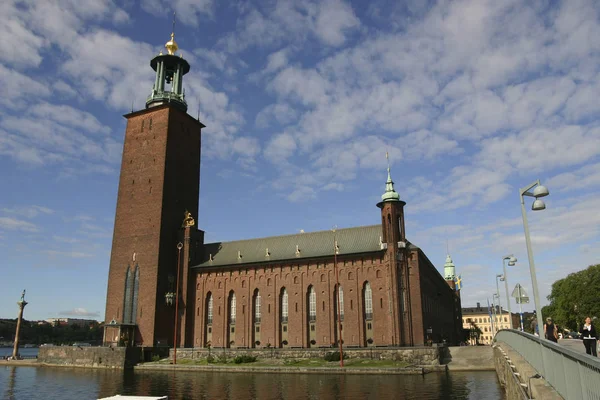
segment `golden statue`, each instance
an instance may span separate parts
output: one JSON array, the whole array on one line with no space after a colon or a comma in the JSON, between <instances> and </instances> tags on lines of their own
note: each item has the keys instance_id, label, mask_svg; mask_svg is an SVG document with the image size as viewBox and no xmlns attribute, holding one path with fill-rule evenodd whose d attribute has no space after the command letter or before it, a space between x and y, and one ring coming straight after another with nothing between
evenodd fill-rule
<instances>
[{"instance_id":1,"label":"golden statue","mask_svg":"<svg viewBox=\"0 0 600 400\"><path fill-rule=\"evenodd\" d=\"M186 210L184 214L184 218L182 226L184 228L193 227L195 224L194 218L192 217L191 213Z\"/></svg>"}]
</instances>

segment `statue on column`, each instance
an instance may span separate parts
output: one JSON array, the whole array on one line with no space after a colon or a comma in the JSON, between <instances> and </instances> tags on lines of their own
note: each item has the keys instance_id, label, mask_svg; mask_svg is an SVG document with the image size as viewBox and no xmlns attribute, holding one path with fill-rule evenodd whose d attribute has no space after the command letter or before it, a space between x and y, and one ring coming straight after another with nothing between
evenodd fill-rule
<instances>
[{"instance_id":1,"label":"statue on column","mask_svg":"<svg viewBox=\"0 0 600 400\"><path fill-rule=\"evenodd\" d=\"M22 293L22 295L20 301L20 302L24 302L25 301L24 299L26 291L25 288Z\"/></svg>"}]
</instances>

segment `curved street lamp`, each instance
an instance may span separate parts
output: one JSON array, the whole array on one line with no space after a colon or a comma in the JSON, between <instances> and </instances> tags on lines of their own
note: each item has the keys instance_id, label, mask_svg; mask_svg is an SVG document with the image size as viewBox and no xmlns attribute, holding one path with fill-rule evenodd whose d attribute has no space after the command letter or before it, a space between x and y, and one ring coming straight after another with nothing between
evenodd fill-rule
<instances>
[{"instance_id":1,"label":"curved street lamp","mask_svg":"<svg viewBox=\"0 0 600 400\"><path fill-rule=\"evenodd\" d=\"M539 294L534 261L531 246L531 242L524 201L524 196L532 197L536 198L532 205L532 210L537 211L544 210L546 207L544 201L539 198L549 195L548 189L540 183L539 179L529 185L519 190L523 222L531 277L532 283L532 288L534 296L534 302L536 310L536 314L538 327L544 323L542 316L541 305L539 299ZM543 375L546 376L546 363L543 349L541 349L542 357ZM539 328L540 336L542 336L543 329ZM534 188L533 192L529 191ZM540 349L541 347L541 340L540 342Z\"/></svg>"},{"instance_id":2,"label":"curved street lamp","mask_svg":"<svg viewBox=\"0 0 600 400\"><path fill-rule=\"evenodd\" d=\"M503 275L504 279L507 303L508 310L509 316L509 325L510 329L513 329L513 324L511 308L509 293L508 286L508 282L506 268L506 260L508 260L508 266L512 266L516 265L517 259L513 254L504 256L502 259L503 261Z\"/></svg>"},{"instance_id":3,"label":"curved street lamp","mask_svg":"<svg viewBox=\"0 0 600 400\"><path fill-rule=\"evenodd\" d=\"M545 186L541 185L540 181L537 180L524 188L520 189L520 196L522 215L524 227L527 250L531 277L532 281L532 288L534 296L534 301L536 309L536 316L539 324L543 324L542 314L540 304L538 287L532 249L528 224L524 202L524 196L534 197L535 199L532 205L532 210L537 211L544 210L546 207L544 201L540 198L549 195L549 191ZM533 192L529 191L534 188Z\"/></svg>"}]
</instances>

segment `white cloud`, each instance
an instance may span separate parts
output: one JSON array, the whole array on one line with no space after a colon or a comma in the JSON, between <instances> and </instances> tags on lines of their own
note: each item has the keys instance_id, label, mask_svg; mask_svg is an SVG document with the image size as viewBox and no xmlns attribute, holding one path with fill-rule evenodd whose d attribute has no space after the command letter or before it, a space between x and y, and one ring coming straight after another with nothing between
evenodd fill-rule
<instances>
[{"instance_id":1,"label":"white cloud","mask_svg":"<svg viewBox=\"0 0 600 400\"><path fill-rule=\"evenodd\" d=\"M577 190L581 189L588 192L595 187L600 186L600 163L595 163L584 166L574 171L561 173L545 181L544 184L556 191L569 191L577 189Z\"/></svg>"},{"instance_id":2,"label":"white cloud","mask_svg":"<svg viewBox=\"0 0 600 400\"><path fill-rule=\"evenodd\" d=\"M81 252L77 251L68 251L50 250L46 250L42 252L44 253L51 257L68 258L78 259L81 258L86 258L93 257L94 255L90 253Z\"/></svg>"},{"instance_id":3,"label":"white cloud","mask_svg":"<svg viewBox=\"0 0 600 400\"><path fill-rule=\"evenodd\" d=\"M319 11L318 16L315 22L315 31L318 37L325 43L334 46L342 45L345 41L345 32L359 26L360 22L349 5L340 0L326 0L319 3Z\"/></svg>"},{"instance_id":4,"label":"white cloud","mask_svg":"<svg viewBox=\"0 0 600 400\"><path fill-rule=\"evenodd\" d=\"M269 161L275 163L279 163L284 161L288 159L296 150L297 146L296 142L294 138L291 134L287 133L283 133L277 135L270 140L266 147L264 151L264 158Z\"/></svg>"},{"instance_id":5,"label":"white cloud","mask_svg":"<svg viewBox=\"0 0 600 400\"><path fill-rule=\"evenodd\" d=\"M164 16L166 11L175 11L177 19L186 25L197 27L201 20L202 14L212 18L215 4L213 0L175 0L171 1L163 0L142 0L141 5L142 9L147 12L156 16Z\"/></svg>"},{"instance_id":6,"label":"white cloud","mask_svg":"<svg viewBox=\"0 0 600 400\"><path fill-rule=\"evenodd\" d=\"M346 35L360 26L360 22L349 5L341 0L316 1L312 0L301 2L289 0L277 0L270 3L262 4L258 7L248 6L242 17L238 19L235 33L231 33L218 42L221 47L232 53L240 52L252 46L268 47L277 45L285 40L292 43L302 43L310 36L314 37L327 46L340 46L346 41Z\"/></svg>"},{"instance_id":7,"label":"white cloud","mask_svg":"<svg viewBox=\"0 0 600 400\"><path fill-rule=\"evenodd\" d=\"M0 229L13 230L27 232L38 232L39 228L33 223L16 218L12 217L0 217Z\"/></svg>"},{"instance_id":8,"label":"white cloud","mask_svg":"<svg viewBox=\"0 0 600 400\"><path fill-rule=\"evenodd\" d=\"M53 214L55 211L47 207L35 205L29 206L22 206L11 208L3 208L2 211L9 214L18 214L23 217L31 219L36 217L41 214Z\"/></svg>"},{"instance_id":9,"label":"white cloud","mask_svg":"<svg viewBox=\"0 0 600 400\"><path fill-rule=\"evenodd\" d=\"M99 317L100 313L96 311L97 312L92 312L87 310L84 308L73 308L75 309L64 311L60 311L59 314L61 315L79 317Z\"/></svg>"},{"instance_id":10,"label":"white cloud","mask_svg":"<svg viewBox=\"0 0 600 400\"><path fill-rule=\"evenodd\" d=\"M265 128L271 126L275 122L276 122L282 125L286 125L294 121L298 115L298 111L294 108L287 104L281 104L275 103L266 107L257 114L255 121L256 126L260 128Z\"/></svg>"}]
</instances>

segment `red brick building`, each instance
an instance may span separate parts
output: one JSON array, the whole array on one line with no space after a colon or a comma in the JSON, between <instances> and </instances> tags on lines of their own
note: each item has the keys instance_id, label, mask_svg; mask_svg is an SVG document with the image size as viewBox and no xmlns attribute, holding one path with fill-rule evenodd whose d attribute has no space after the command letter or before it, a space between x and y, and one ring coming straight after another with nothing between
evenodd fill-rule
<instances>
[{"instance_id":1,"label":"red brick building","mask_svg":"<svg viewBox=\"0 0 600 400\"><path fill-rule=\"evenodd\" d=\"M345 346L412 346L445 340L452 343L460 341L462 325L460 297L451 279L446 281L422 251L406 239L403 202L395 191L389 169L383 200L377 204L380 224L343 229L228 242L204 243L204 232L195 228L194 217L203 215L198 211L202 122L188 115L182 84L183 78L190 68L186 60L175 54L177 46L173 38L166 45L169 54L159 54L150 63L156 74L156 80L145 109L125 115L127 119L109 274L104 339L106 344L152 346L173 345L176 333L178 347L324 347L337 343L340 335ZM176 307L178 315L175 334ZM166 92L165 83L172 85Z\"/></svg>"}]
</instances>

